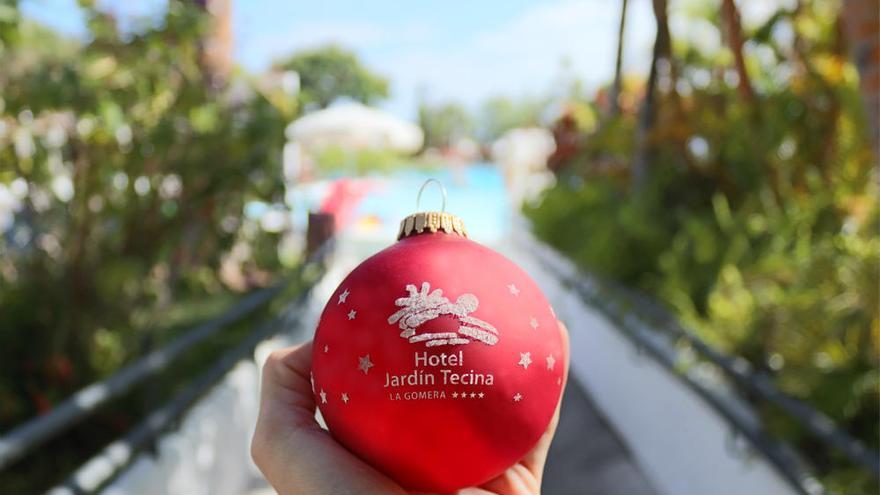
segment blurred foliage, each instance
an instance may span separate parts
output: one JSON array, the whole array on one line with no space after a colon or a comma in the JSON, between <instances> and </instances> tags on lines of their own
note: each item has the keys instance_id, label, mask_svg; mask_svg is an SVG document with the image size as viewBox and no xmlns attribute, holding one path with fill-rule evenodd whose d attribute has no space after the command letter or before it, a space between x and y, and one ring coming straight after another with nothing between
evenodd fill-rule
<instances>
[{"instance_id":1,"label":"blurred foliage","mask_svg":"<svg viewBox=\"0 0 880 495\"><path fill-rule=\"evenodd\" d=\"M477 115L479 124L477 132L481 140L488 142L495 140L509 130L521 127L532 127L540 124L542 114L547 107L548 101L543 98L530 98L526 97L514 99L503 96L496 96L485 101L481 106Z\"/></svg>"},{"instance_id":2,"label":"blurred foliage","mask_svg":"<svg viewBox=\"0 0 880 495\"><path fill-rule=\"evenodd\" d=\"M464 106L456 103L449 103L433 105L421 103L418 110L419 118L419 125L424 131L424 147L444 148L453 145L460 139L470 136L475 131L475 127L473 119Z\"/></svg>"},{"instance_id":3,"label":"blurred foliage","mask_svg":"<svg viewBox=\"0 0 880 495\"><path fill-rule=\"evenodd\" d=\"M324 148L317 152L315 159L318 169L322 174L335 175L360 176L375 172L382 173L388 173L412 165L413 161L392 150L375 148L367 148L357 150L335 146Z\"/></svg>"},{"instance_id":4,"label":"blurred foliage","mask_svg":"<svg viewBox=\"0 0 880 495\"><path fill-rule=\"evenodd\" d=\"M488 144L499 138L506 132L515 128L539 126L550 102L550 98L532 98L526 97L515 99L504 96L495 96L482 103L475 111L471 111L462 104L453 102L434 104L422 103L419 107L419 124L425 132L425 147L443 148L454 145L460 139L475 137L482 143ZM586 109L586 115L588 119L590 110Z\"/></svg>"},{"instance_id":5,"label":"blurred foliage","mask_svg":"<svg viewBox=\"0 0 880 495\"><path fill-rule=\"evenodd\" d=\"M756 99L749 101L737 89L738 79L727 47L713 51L673 32L674 54L658 82L657 119L647 135L651 165L643 182L636 183L629 166L637 148L638 113L632 109L600 122L596 129L582 134L581 148L539 203L526 208L537 233L589 269L655 294L702 338L721 350L746 357L757 369L770 374L784 391L813 405L874 450L878 449L880 407L880 334L878 277L880 242L876 168L866 133L856 71L846 56L834 1L814 0L794 10L781 9L762 25L747 32L746 60ZM817 466L829 488L838 493L877 493L876 481L817 443L782 412L762 406L769 429L797 445ZM717 9L706 7L689 12L691 23L720 29Z\"/></svg>"},{"instance_id":6,"label":"blurred foliage","mask_svg":"<svg viewBox=\"0 0 880 495\"><path fill-rule=\"evenodd\" d=\"M354 53L337 45L330 45L322 47L298 52L288 59L276 63L275 68L296 71L300 76L301 100L305 107L314 106L325 108L338 98L347 97L363 103L371 103L388 96L388 81L383 77L372 72L362 64Z\"/></svg>"},{"instance_id":7,"label":"blurred foliage","mask_svg":"<svg viewBox=\"0 0 880 495\"><path fill-rule=\"evenodd\" d=\"M242 215L244 203L254 200L271 202L282 200L280 152L284 142L283 129L296 110L279 86L253 84L242 75L232 74L227 85L215 87L203 61L203 38L210 27L210 16L195 2L170 0L164 17L139 32L121 32L115 20L85 2L80 2L88 23L88 41L68 39L19 18L16 2L0 3L0 180L0 429L4 430L51 407L88 382L105 375L164 340L162 331L176 311L190 312L193 306L182 302L205 298L229 301L230 279L244 280L242 288L266 283L279 267L276 251L277 235L263 232L256 223ZM106 430L115 431L128 420L118 420Z\"/></svg>"},{"instance_id":8,"label":"blurred foliage","mask_svg":"<svg viewBox=\"0 0 880 495\"><path fill-rule=\"evenodd\" d=\"M548 89L538 96L524 95L517 97L502 95L491 96L473 109L455 101L436 103L420 102L418 110L419 124L425 134L425 147L441 149L460 147L465 150L474 145L482 147L487 152L495 141L511 130L519 128L539 127L550 123L555 116L567 112L586 130L596 125L596 115L592 106L583 101L583 89L581 80L574 75L568 62L563 60L559 72Z\"/></svg>"}]
</instances>

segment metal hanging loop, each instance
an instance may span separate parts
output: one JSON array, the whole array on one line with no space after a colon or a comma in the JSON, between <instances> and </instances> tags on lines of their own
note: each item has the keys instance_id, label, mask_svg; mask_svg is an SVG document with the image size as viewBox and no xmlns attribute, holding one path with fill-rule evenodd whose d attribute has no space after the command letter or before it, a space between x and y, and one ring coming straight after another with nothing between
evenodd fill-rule
<instances>
[{"instance_id":1,"label":"metal hanging loop","mask_svg":"<svg viewBox=\"0 0 880 495\"><path fill-rule=\"evenodd\" d=\"M418 192L416 203L416 211L420 211L420 202L422 194L426 187L427 186L432 183L436 184L440 189L442 196L442 205L441 212L445 213L446 206L447 200L447 192L445 188L442 183L438 179L430 178L423 183Z\"/></svg>"}]
</instances>

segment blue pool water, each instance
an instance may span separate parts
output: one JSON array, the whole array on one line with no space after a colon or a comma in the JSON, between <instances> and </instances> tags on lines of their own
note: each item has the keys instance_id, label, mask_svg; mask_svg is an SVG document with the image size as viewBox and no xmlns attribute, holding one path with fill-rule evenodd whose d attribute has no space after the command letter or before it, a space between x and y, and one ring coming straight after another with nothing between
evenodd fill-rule
<instances>
[{"instance_id":1,"label":"blue pool water","mask_svg":"<svg viewBox=\"0 0 880 495\"><path fill-rule=\"evenodd\" d=\"M362 200L356 209L355 220L350 228L356 231L364 226L364 217L379 221L373 228L389 239L394 239L401 219L416 211L416 199L419 189L425 181L431 178L437 179L445 186L447 193L446 211L462 218L471 238L481 243L493 243L506 235L510 217L510 208L503 179L498 169L491 164L481 163L457 169L448 168L430 172L407 170L385 177L375 177L376 185ZM423 211L440 211L442 200L438 188L432 184L425 188L419 209Z\"/></svg>"}]
</instances>

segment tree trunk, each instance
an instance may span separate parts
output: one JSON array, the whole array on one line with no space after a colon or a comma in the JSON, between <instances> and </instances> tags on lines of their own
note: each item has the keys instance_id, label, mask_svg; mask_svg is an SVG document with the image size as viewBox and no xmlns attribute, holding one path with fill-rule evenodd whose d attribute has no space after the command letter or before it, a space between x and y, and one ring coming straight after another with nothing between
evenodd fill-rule
<instances>
[{"instance_id":1,"label":"tree trunk","mask_svg":"<svg viewBox=\"0 0 880 495\"><path fill-rule=\"evenodd\" d=\"M736 6L733 0L722 0L721 10L723 21L725 25L725 32L729 47L734 55L735 65L739 80L737 89L745 102L750 105L754 100L754 93L745 63L743 52L743 47L744 41L740 15Z\"/></svg>"},{"instance_id":2,"label":"tree trunk","mask_svg":"<svg viewBox=\"0 0 880 495\"><path fill-rule=\"evenodd\" d=\"M618 33L618 39L615 68L615 75L613 84L610 95L610 115L614 116L618 115L620 109L619 104L619 98L622 83L621 79L622 63L622 58L624 43L625 26L628 0L622 0L622 5Z\"/></svg>"},{"instance_id":3,"label":"tree trunk","mask_svg":"<svg viewBox=\"0 0 880 495\"><path fill-rule=\"evenodd\" d=\"M232 7L232 0L195 0L198 4L205 8L212 17L209 29L202 43L202 63L205 73L205 79L210 86L216 88L223 87L228 81L233 66Z\"/></svg>"},{"instance_id":4,"label":"tree trunk","mask_svg":"<svg viewBox=\"0 0 880 495\"><path fill-rule=\"evenodd\" d=\"M658 66L661 61L671 62L671 40L668 22L667 0L653 0L653 7L657 30L653 51L652 61L643 101L640 109L639 118L636 134L636 154L633 165L633 181L637 189L645 183L648 164L653 148L650 135L656 119L656 90L658 75Z\"/></svg>"},{"instance_id":5,"label":"tree trunk","mask_svg":"<svg viewBox=\"0 0 880 495\"><path fill-rule=\"evenodd\" d=\"M853 61L859 71L862 100L868 121L871 142L876 158L880 158L880 10L877 6L876 0L845 0L843 4L843 19L848 43Z\"/></svg>"}]
</instances>

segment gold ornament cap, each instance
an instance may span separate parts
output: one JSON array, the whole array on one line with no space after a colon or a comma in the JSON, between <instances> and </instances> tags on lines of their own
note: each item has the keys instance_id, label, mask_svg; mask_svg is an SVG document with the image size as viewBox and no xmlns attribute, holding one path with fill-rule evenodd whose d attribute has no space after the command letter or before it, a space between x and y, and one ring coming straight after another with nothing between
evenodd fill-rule
<instances>
[{"instance_id":1,"label":"gold ornament cap","mask_svg":"<svg viewBox=\"0 0 880 495\"><path fill-rule=\"evenodd\" d=\"M456 234L466 238L467 234L463 221L458 217L449 213L441 212L419 212L408 216L401 221L399 232L397 238L399 240L403 238L427 232L435 233L439 231L442 231L448 234Z\"/></svg>"},{"instance_id":2,"label":"gold ornament cap","mask_svg":"<svg viewBox=\"0 0 880 495\"><path fill-rule=\"evenodd\" d=\"M434 233L440 231L450 234L456 234L467 238L467 233L463 221L455 215L445 212L447 196L445 188L438 180L432 178L425 181L419 190L416 203L416 210L419 210L421 196L427 185L434 183L439 187L442 194L442 208L440 212L435 211L414 213L404 218L401 222L397 240L427 232Z\"/></svg>"}]
</instances>

